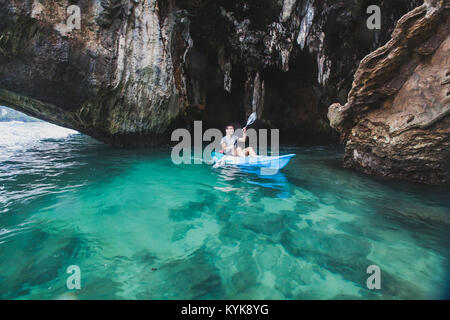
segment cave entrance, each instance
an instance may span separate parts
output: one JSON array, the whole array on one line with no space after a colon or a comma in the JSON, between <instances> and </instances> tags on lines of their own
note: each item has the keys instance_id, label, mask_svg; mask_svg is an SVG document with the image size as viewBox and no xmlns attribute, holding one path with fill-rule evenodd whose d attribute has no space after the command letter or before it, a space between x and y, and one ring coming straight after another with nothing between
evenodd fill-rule
<instances>
[{"instance_id":1,"label":"cave entrance","mask_svg":"<svg viewBox=\"0 0 450 320\"><path fill-rule=\"evenodd\" d=\"M264 100L261 117L263 122L266 127L280 129L280 142L291 144L334 144L337 140L336 136L329 125L327 118L328 102L323 100L323 89L318 83L318 70L316 58L306 51L298 51L291 58L289 65L289 71L283 71L278 68L271 67L261 70L261 79L264 83Z\"/></svg>"},{"instance_id":2,"label":"cave entrance","mask_svg":"<svg viewBox=\"0 0 450 320\"><path fill-rule=\"evenodd\" d=\"M233 66L229 75L231 82L230 91L226 90L225 85L224 73L217 59L217 55L212 54L200 47L195 46L189 51L186 66L189 86L187 91L189 104L186 109L185 116L185 123L191 126L195 120L202 120L204 129L215 128L223 130L226 125L231 124L238 126L242 125L246 122L245 85L247 75L243 67Z\"/></svg>"},{"instance_id":3,"label":"cave entrance","mask_svg":"<svg viewBox=\"0 0 450 320\"><path fill-rule=\"evenodd\" d=\"M3 151L0 155L9 158L10 152L35 147L38 142L56 139L63 139L73 135L79 135L77 131L59 126L30 116L5 106L0 106L0 147Z\"/></svg>"}]
</instances>

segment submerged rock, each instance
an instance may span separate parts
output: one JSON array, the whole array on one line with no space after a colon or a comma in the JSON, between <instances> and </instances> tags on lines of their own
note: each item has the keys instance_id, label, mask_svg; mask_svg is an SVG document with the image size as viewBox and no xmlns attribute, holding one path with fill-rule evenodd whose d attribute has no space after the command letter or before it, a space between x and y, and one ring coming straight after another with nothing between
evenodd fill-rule
<instances>
[{"instance_id":1,"label":"submerged rock","mask_svg":"<svg viewBox=\"0 0 450 320\"><path fill-rule=\"evenodd\" d=\"M366 29L366 1L302 0L247 0L243 1L213 0L184 1L180 0L81 0L77 2L81 13L80 29L72 29L68 23L71 1L41 0L0 0L0 103L44 120L75 129L107 143L122 147L150 146L169 142L171 130L177 127L191 127L193 120L204 120L204 127L222 127L226 122L242 121L256 108L262 126L281 129L281 139L299 142L333 142L336 137L326 120L327 108L332 101L344 102L360 59L387 40L398 18L419 4L419 0L378 1L383 11L382 31Z\"/></svg>"},{"instance_id":2,"label":"submerged rock","mask_svg":"<svg viewBox=\"0 0 450 320\"><path fill-rule=\"evenodd\" d=\"M353 87L348 96L348 102L344 105L337 103L330 106L328 116L331 126L339 131L346 150L344 165L371 174L433 184L450 184L450 159L450 95L450 5L448 1L430 1L406 14L400 20L389 42L363 59L355 75Z\"/></svg>"}]
</instances>

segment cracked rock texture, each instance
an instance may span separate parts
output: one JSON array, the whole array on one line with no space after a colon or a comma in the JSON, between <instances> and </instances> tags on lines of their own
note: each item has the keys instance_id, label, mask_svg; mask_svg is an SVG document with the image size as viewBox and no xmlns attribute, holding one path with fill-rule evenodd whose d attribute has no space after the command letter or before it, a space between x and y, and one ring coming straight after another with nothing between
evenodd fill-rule
<instances>
[{"instance_id":1,"label":"cracked rock texture","mask_svg":"<svg viewBox=\"0 0 450 320\"><path fill-rule=\"evenodd\" d=\"M222 128L226 122L243 121L255 109L259 116L259 126L280 129L281 140L312 143L319 141L329 143L338 140L326 118L328 106L334 101L344 103L352 82L352 77L361 59L388 40L397 20L404 14L418 5L422 1L309 0L63 0L0 0L0 103L44 120L75 129L107 143L122 147L141 147L167 143L174 128L192 126L193 120L203 120L203 128L214 127ZM366 29L366 7L376 3L382 8L382 30ZM71 29L67 24L69 5L78 5L81 12L81 29Z\"/></svg>"},{"instance_id":2,"label":"cracked rock texture","mask_svg":"<svg viewBox=\"0 0 450 320\"><path fill-rule=\"evenodd\" d=\"M353 86L348 96L348 102L344 105L337 103L330 106L328 114L331 125L341 133L341 139L345 146L345 166L371 174L433 184L450 184L450 178L450 35L450 1L430 1L408 13L400 19L390 41L363 59L355 75Z\"/></svg>"}]
</instances>

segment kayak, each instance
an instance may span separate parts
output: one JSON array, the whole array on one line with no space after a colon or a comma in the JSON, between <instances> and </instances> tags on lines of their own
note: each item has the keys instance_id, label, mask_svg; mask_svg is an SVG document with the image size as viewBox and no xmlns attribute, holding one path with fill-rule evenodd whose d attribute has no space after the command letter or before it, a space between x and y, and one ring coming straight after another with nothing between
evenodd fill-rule
<instances>
[{"instance_id":1,"label":"kayak","mask_svg":"<svg viewBox=\"0 0 450 320\"><path fill-rule=\"evenodd\" d=\"M267 171L276 171L280 170L286 166L289 162L296 154L291 154L279 156L267 156L245 157L241 157L225 156L224 154L218 153L213 152L211 155L214 162L216 163L222 159L224 165L232 165L245 168L250 168L267 169Z\"/></svg>"}]
</instances>

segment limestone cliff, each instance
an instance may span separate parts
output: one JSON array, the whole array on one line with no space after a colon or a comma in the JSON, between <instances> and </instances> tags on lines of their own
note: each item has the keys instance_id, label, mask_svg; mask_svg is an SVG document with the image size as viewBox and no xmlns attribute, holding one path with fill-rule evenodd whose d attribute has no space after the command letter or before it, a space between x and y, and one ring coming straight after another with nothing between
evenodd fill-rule
<instances>
[{"instance_id":1,"label":"limestone cliff","mask_svg":"<svg viewBox=\"0 0 450 320\"><path fill-rule=\"evenodd\" d=\"M42 119L76 129L103 141L121 146L142 144L151 145L160 142L160 135L164 133L180 112L178 103L179 93L175 84L171 46L173 39L184 25L174 12L163 26L159 21L157 0L141 1L79 1L81 12L81 29L66 30L67 9L71 3L67 1L0 1L0 100L7 105Z\"/></svg>"},{"instance_id":2,"label":"limestone cliff","mask_svg":"<svg viewBox=\"0 0 450 320\"><path fill-rule=\"evenodd\" d=\"M344 162L345 166L358 169L366 173L433 184L448 184L450 180L450 17L450 1L429 0L400 19L390 41L385 45L363 59L355 75L353 86L348 96L348 102L343 106L338 103L330 106L328 115L331 125L339 131L346 150Z\"/></svg>"},{"instance_id":3,"label":"limestone cliff","mask_svg":"<svg viewBox=\"0 0 450 320\"><path fill-rule=\"evenodd\" d=\"M351 80L360 60L368 53L386 42L398 18L419 4L418 0L375 1L382 9L382 29L373 31L366 28L368 1L300 0L76 0L0 0L0 103L39 118L78 130L102 141L122 147L150 146L166 142L172 129L181 126L189 127L193 120L204 120L204 127L221 127L228 121L242 121L253 110L257 111L262 125L281 129L281 138L289 137L296 142L333 141L333 133L326 119L327 107L334 100L343 103L351 85ZM81 13L80 30L67 28L69 5L78 5Z\"/></svg>"}]
</instances>

